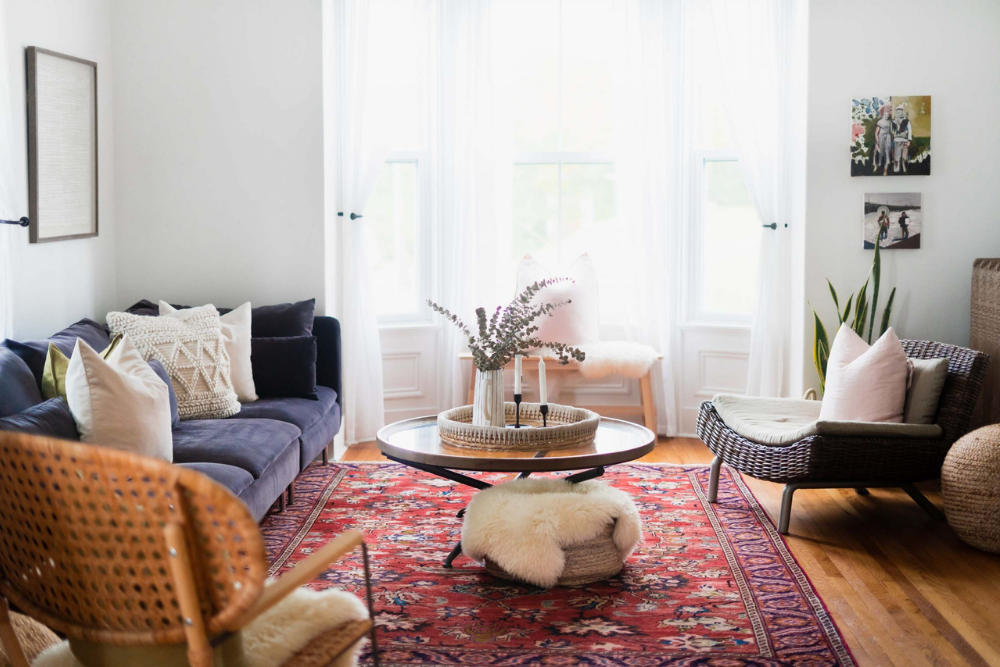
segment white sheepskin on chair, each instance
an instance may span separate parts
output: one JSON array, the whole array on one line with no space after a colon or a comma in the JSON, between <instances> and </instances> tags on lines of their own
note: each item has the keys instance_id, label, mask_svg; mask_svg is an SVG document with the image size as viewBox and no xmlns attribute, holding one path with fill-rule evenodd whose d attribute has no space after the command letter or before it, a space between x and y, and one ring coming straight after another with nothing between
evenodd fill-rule
<instances>
[{"instance_id":1,"label":"white sheepskin on chair","mask_svg":"<svg viewBox=\"0 0 1000 667\"><path fill-rule=\"evenodd\" d=\"M599 341L576 346L585 353L586 357L579 367L580 374L588 378L599 378L611 375L620 375L637 380L646 374L659 357L658 351L648 345L624 341Z\"/></svg>"},{"instance_id":2,"label":"white sheepskin on chair","mask_svg":"<svg viewBox=\"0 0 1000 667\"><path fill-rule=\"evenodd\" d=\"M364 604L354 595L338 590L315 591L305 588L299 588L248 625L243 632L244 647L247 658L246 667L275 667L281 665L320 634L345 622L367 618L368 612ZM71 653L68 642L64 641L49 648L36 659L31 667L83 667ZM331 664L332 667L352 667L356 665L361 645L360 640L353 648Z\"/></svg>"},{"instance_id":3,"label":"white sheepskin on chair","mask_svg":"<svg viewBox=\"0 0 1000 667\"><path fill-rule=\"evenodd\" d=\"M593 539L603 532L609 523L615 522L613 539L624 560L630 555L642 538L641 521L633 500L624 492L594 480L574 484L560 479L528 478L497 485L476 494L466 510L461 539L463 551L472 558L481 562L487 556L506 571L525 581L547 588L554 587L565 566L564 548Z\"/></svg>"}]
</instances>

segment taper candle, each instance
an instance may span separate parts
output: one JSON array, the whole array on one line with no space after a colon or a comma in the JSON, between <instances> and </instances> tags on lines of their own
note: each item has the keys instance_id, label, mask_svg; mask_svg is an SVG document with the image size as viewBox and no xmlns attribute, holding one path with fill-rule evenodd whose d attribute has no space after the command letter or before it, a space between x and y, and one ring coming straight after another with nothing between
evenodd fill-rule
<instances>
[{"instance_id":1,"label":"taper candle","mask_svg":"<svg viewBox=\"0 0 1000 667\"><path fill-rule=\"evenodd\" d=\"M521 379L522 373L522 360L521 355L515 355L514 360L514 394L522 394L522 389Z\"/></svg>"},{"instance_id":2,"label":"taper candle","mask_svg":"<svg viewBox=\"0 0 1000 667\"><path fill-rule=\"evenodd\" d=\"M547 390L545 368L545 363L543 358L539 357L538 369L539 377L539 382L540 404L547 405Z\"/></svg>"}]
</instances>

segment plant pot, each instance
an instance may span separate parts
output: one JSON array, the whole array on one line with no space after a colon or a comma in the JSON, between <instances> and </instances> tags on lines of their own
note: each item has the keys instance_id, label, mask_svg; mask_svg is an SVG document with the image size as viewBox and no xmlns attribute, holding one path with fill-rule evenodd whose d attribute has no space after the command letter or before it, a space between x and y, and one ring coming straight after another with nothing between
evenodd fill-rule
<instances>
[{"instance_id":1,"label":"plant pot","mask_svg":"<svg viewBox=\"0 0 1000 667\"><path fill-rule=\"evenodd\" d=\"M476 373L472 425L505 427L505 422L503 369L484 371L477 369Z\"/></svg>"}]
</instances>

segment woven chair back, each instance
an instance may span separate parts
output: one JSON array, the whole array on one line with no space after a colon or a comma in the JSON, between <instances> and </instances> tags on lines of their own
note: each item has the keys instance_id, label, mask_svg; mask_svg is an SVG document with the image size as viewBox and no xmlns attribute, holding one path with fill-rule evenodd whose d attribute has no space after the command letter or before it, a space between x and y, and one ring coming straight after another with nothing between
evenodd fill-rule
<instances>
[{"instance_id":1,"label":"woven chair back","mask_svg":"<svg viewBox=\"0 0 1000 667\"><path fill-rule=\"evenodd\" d=\"M935 422L942 427L945 442L953 442L968 431L989 362L989 356L985 353L958 346L930 341L914 340L901 340L907 357L918 359L932 359L945 357L949 359L948 376L940 400Z\"/></svg>"},{"instance_id":2,"label":"woven chair back","mask_svg":"<svg viewBox=\"0 0 1000 667\"><path fill-rule=\"evenodd\" d=\"M96 642L139 645L184 642L185 636L162 529L169 521L182 523L198 576L196 583L209 634L221 633L260 596L267 571L262 537L247 507L226 489L193 470L111 449L21 434L0 432L0 593L31 616L69 637Z\"/></svg>"}]
</instances>

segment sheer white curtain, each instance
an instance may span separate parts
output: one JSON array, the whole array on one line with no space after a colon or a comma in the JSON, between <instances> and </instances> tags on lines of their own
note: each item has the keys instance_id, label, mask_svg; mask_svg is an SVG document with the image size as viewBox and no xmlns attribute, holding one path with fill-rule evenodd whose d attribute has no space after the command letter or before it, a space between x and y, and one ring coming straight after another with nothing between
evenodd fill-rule
<instances>
[{"instance_id":1,"label":"sheer white curtain","mask_svg":"<svg viewBox=\"0 0 1000 667\"><path fill-rule=\"evenodd\" d=\"M327 302L334 303L342 327L345 440L348 445L373 438L384 422L382 361L378 322L372 304L365 219L361 217L383 161L378 145L379 136L367 122L369 34L369 0L327 0L326 8L331 37L325 63L327 128L332 128L334 145L328 147L328 189L334 212L327 212Z\"/></svg>"},{"instance_id":2,"label":"sheer white curtain","mask_svg":"<svg viewBox=\"0 0 1000 667\"><path fill-rule=\"evenodd\" d=\"M624 32L621 36L619 76L616 80L615 143L619 212L622 233L630 234L636 257L619 269L631 273L631 292L621 297L627 301L628 328L638 341L655 347L665 357L654 373L654 397L658 405L658 432L674 436L678 429L676 387L679 375L675 336L679 315L680 261L683 233L681 224L684 151L681 138L682 108L683 17L681 0L627 0Z\"/></svg>"},{"instance_id":3,"label":"sheer white curtain","mask_svg":"<svg viewBox=\"0 0 1000 667\"><path fill-rule=\"evenodd\" d=\"M439 123L438 142L439 224L436 242L438 274L433 298L470 323L475 307L493 304L497 253L496 154L497 131L494 122L493 76L491 64L492 35L491 24L492 0L440 0L438 8L438 47ZM463 390L463 373L457 354L467 349L466 341L456 327L444 322L439 337L439 394L443 406L463 405L468 402Z\"/></svg>"},{"instance_id":4,"label":"sheer white curtain","mask_svg":"<svg viewBox=\"0 0 1000 667\"><path fill-rule=\"evenodd\" d=\"M764 230L761 241L756 306L752 329L747 394L764 396L785 396L789 390L791 264L789 223L790 209L788 162L789 112L789 69L793 0L711 0L712 13L721 87L719 98L735 145L746 185L759 217L764 224L775 223L777 228Z\"/></svg>"},{"instance_id":5,"label":"sheer white curtain","mask_svg":"<svg viewBox=\"0 0 1000 667\"><path fill-rule=\"evenodd\" d=\"M13 146L13 120L17 115L11 104L10 86L12 85L8 60L8 51L6 13L6 0L0 0L0 219L13 220L23 215L17 208L19 199L16 194ZM0 225L0 338L12 337L13 318L12 271L14 237L20 227L8 225Z\"/></svg>"}]
</instances>

